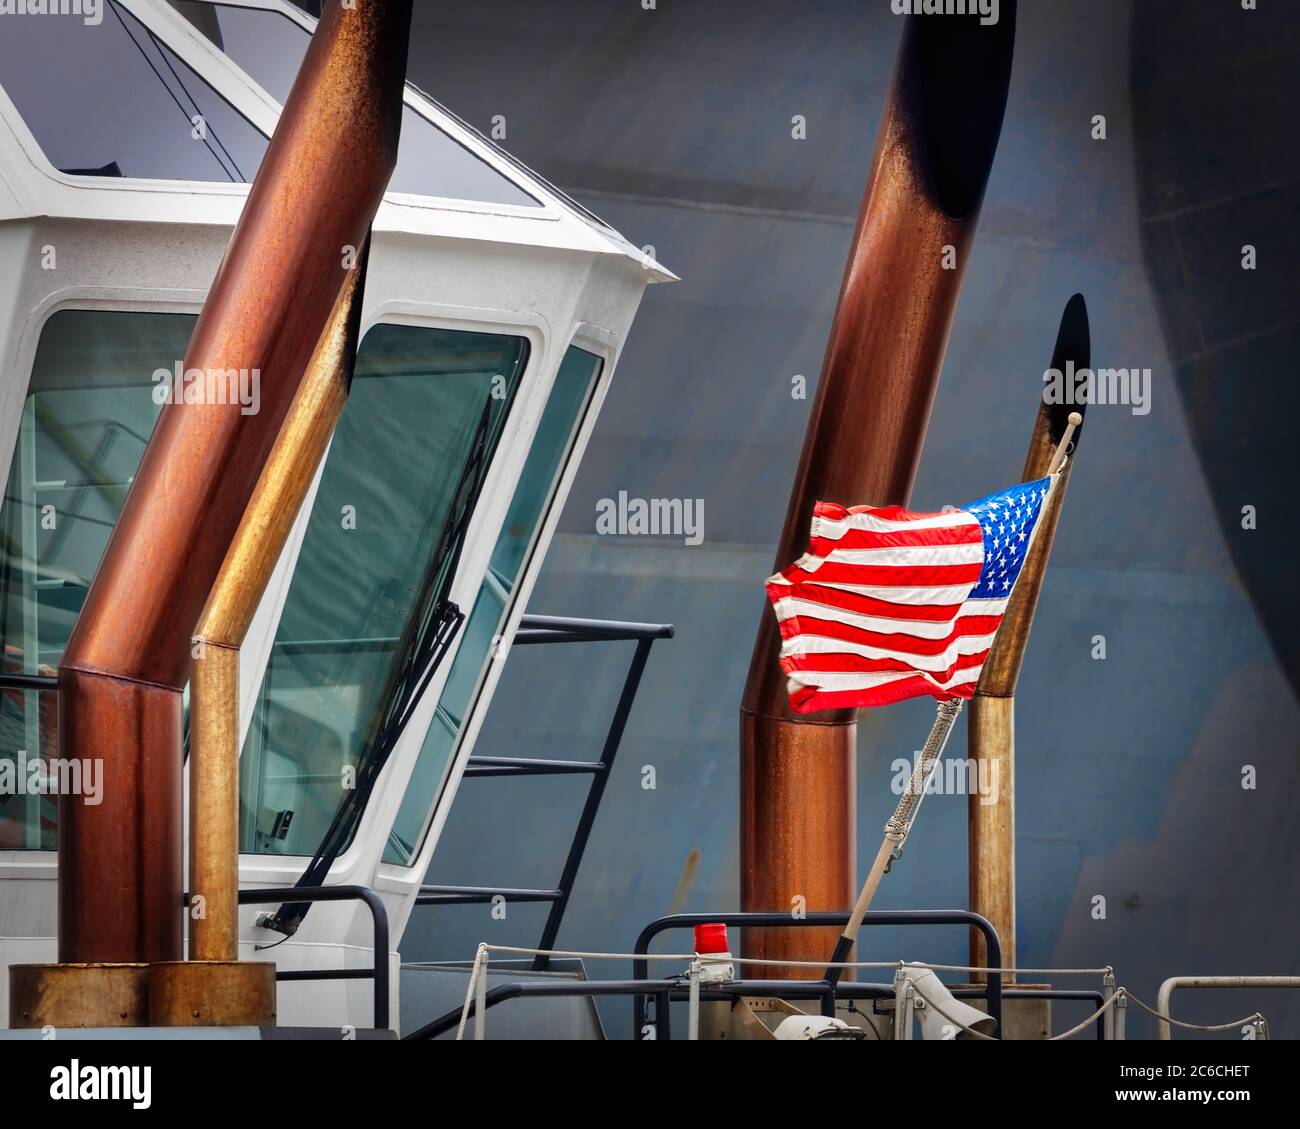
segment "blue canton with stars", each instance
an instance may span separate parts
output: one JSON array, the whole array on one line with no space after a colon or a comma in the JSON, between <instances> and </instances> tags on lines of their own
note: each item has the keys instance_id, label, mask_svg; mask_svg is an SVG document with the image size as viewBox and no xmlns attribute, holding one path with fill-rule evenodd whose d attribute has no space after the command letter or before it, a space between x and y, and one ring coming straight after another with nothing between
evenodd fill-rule
<instances>
[{"instance_id":1,"label":"blue canton with stars","mask_svg":"<svg viewBox=\"0 0 1300 1129\"><path fill-rule=\"evenodd\" d=\"M982 499L963 508L979 520L983 535L984 564L979 578L968 599L997 599L1009 596L1025 560L1025 555L1048 493L1050 480L1045 478L1032 482L1021 484Z\"/></svg>"}]
</instances>

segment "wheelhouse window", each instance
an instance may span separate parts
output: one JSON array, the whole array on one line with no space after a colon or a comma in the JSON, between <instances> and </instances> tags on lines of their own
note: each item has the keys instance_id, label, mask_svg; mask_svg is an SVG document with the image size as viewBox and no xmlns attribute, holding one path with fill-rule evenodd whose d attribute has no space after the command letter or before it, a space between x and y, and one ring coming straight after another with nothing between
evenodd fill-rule
<instances>
[{"instance_id":1,"label":"wheelhouse window","mask_svg":"<svg viewBox=\"0 0 1300 1129\"><path fill-rule=\"evenodd\" d=\"M51 675L55 672L160 410L153 398L155 369L170 369L183 355L195 321L192 315L70 310L54 313L43 326L0 512L0 636L5 674ZM57 755L55 694L7 687L0 692L0 760L12 764L15 782L21 766ZM30 794L25 788L0 795L0 849L53 849L56 845L56 805L53 797Z\"/></svg>"},{"instance_id":2,"label":"wheelhouse window","mask_svg":"<svg viewBox=\"0 0 1300 1129\"><path fill-rule=\"evenodd\" d=\"M397 163L388 190L407 194L530 207L541 206L538 201L408 105L403 112ZM281 104L287 99L312 34L282 12L217 3L193 2L183 5L187 18L233 61Z\"/></svg>"},{"instance_id":3,"label":"wheelhouse window","mask_svg":"<svg viewBox=\"0 0 1300 1129\"><path fill-rule=\"evenodd\" d=\"M487 573L464 629L464 633L384 854L384 861L409 866L418 854L424 832L466 722L482 687L493 653L493 643L503 629L513 605L515 589L535 547L537 537L550 508L601 371L601 358L576 347L570 347L561 365L494 550Z\"/></svg>"},{"instance_id":4,"label":"wheelhouse window","mask_svg":"<svg viewBox=\"0 0 1300 1129\"><path fill-rule=\"evenodd\" d=\"M241 757L241 849L248 853L314 855L374 754L372 739L379 721L390 713L397 658L412 641L412 615L464 497L468 470L476 460L482 465L491 460L528 356L527 341L513 336L383 324L370 329L360 346L351 393L331 445Z\"/></svg>"},{"instance_id":5,"label":"wheelhouse window","mask_svg":"<svg viewBox=\"0 0 1300 1129\"><path fill-rule=\"evenodd\" d=\"M106 0L98 24L74 16L14 15L5 19L0 41L0 82L51 164L63 174L193 181L252 182L269 140L121 4Z\"/></svg>"}]
</instances>

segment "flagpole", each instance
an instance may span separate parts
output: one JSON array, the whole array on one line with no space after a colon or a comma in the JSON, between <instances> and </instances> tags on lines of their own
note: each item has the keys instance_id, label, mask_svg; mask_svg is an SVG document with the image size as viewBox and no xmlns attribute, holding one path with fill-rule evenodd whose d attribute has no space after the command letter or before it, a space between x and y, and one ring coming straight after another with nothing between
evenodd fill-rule
<instances>
[{"instance_id":1,"label":"flagpole","mask_svg":"<svg viewBox=\"0 0 1300 1129\"><path fill-rule=\"evenodd\" d=\"M1011 697L1022 660L1065 490L1065 470L1074 436L1083 423L1083 415L1073 410L1058 424L1059 412L1044 404L1022 475L1024 481L1059 475L1044 505L1044 512L1006 616L986 662L991 671L980 679L972 710L970 744L977 761L983 745L1002 750L1009 770L1011 747ZM1000 783L991 816L977 816L985 796L971 795L971 909L991 919L1001 937L1005 965L1013 965L1015 949L1014 815L1006 819L1014 783L1009 774ZM848 960L881 880L901 853L962 707L962 697L941 702L911 779L884 831L876 857L831 958L832 966ZM1067 357L1084 369L1088 364L1088 314L1082 295L1077 294L1067 303L1051 367L1064 368ZM995 856L1005 861L995 882L982 884L976 879L989 843L1001 845ZM1010 896L1010 912L989 912L982 894L991 883L1003 909ZM991 698L996 704L991 714L987 684L1010 686L1008 696ZM839 982L842 968L827 968L828 982ZM984 963L976 958L975 939L971 939L971 965ZM996 830L982 829L979 818ZM1008 644L997 644L1005 636Z\"/></svg>"},{"instance_id":2,"label":"flagpole","mask_svg":"<svg viewBox=\"0 0 1300 1129\"><path fill-rule=\"evenodd\" d=\"M869 874L859 894L850 918L838 941L831 961L833 965L847 961L858 936L862 923L881 880L893 861L900 857L908 835L963 704L963 698L954 698L940 702L928 737L922 749L920 758L892 816L886 823L882 840ZM834 984L840 977L843 969L831 967L827 972L827 980Z\"/></svg>"},{"instance_id":3,"label":"flagpole","mask_svg":"<svg viewBox=\"0 0 1300 1129\"><path fill-rule=\"evenodd\" d=\"M1081 413L1073 412L1069 415L1066 429L1059 442L1054 453L1048 475L1054 475L1061 472L1068 458L1069 447L1076 430L1084 422Z\"/></svg>"}]
</instances>

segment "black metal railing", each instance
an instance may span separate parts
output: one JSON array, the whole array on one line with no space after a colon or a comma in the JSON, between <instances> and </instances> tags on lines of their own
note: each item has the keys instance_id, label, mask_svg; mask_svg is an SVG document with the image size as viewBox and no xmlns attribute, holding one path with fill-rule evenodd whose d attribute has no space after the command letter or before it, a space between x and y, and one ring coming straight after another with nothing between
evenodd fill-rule
<instances>
[{"instance_id":1,"label":"black metal railing","mask_svg":"<svg viewBox=\"0 0 1300 1129\"><path fill-rule=\"evenodd\" d=\"M674 914L655 920L642 930L634 946L633 979L620 981L514 982L493 987L486 994L486 1008L515 998L550 996L568 997L629 996L633 999L633 1039L639 1039L650 1028L655 1039L671 1039L671 1002L687 999L690 985L681 974L662 979L649 979L648 945L661 933L711 922L755 928L844 926L849 913L815 912L795 920L787 913L732 913ZM735 980L701 987L699 998L704 1001L734 1000L745 996L817 1001L824 1015L835 1015L836 1000L893 1000L895 991L891 985L823 978L816 980ZM863 925L961 925L982 931L993 967L1000 967L1001 947L997 931L987 919L968 911L880 911L868 913ZM410 1040L431 1039L458 1028L464 1008L455 1008L404 1037ZM988 999L989 1013L1001 1028L1001 976L991 973L986 987L967 993ZM645 1009L647 997L656 1000L654 1023L648 1023ZM467 1016L476 1014L477 1001L470 1001Z\"/></svg>"},{"instance_id":2,"label":"black metal railing","mask_svg":"<svg viewBox=\"0 0 1300 1129\"><path fill-rule=\"evenodd\" d=\"M374 983L373 1023L376 1029L388 1028L390 1019L389 1010L389 921L383 901L372 889L360 885L340 885L336 886L271 888L239 891L238 900L241 905L290 904L356 900L362 902L370 909L373 925L373 966L367 969L277 970L277 981L294 981L372 979Z\"/></svg>"},{"instance_id":3,"label":"black metal railing","mask_svg":"<svg viewBox=\"0 0 1300 1129\"><path fill-rule=\"evenodd\" d=\"M747 912L679 914L666 916L653 921L642 930L633 949L636 954L648 954L650 942L658 935L671 930L692 928L700 924L716 923L747 928L807 928L847 925L850 916L848 912L819 912L808 913L797 919L787 912ZM869 911L863 921L864 926L963 926L977 928L984 935L990 967L1001 968L1001 941L994 926L983 916L967 910L919 911ZM820 999L824 1015L833 1015L836 998L854 998L845 994L862 986L829 974L821 980L801 982L819 989L816 995L801 997ZM994 972L987 974L986 987L970 990L969 995L986 999L989 1013L1001 1031L1002 1019L1002 975ZM634 1032L640 1033L646 1025L645 995L634 998ZM644 979L648 974L648 960L638 959L633 961L633 977ZM886 987L886 994L892 998L893 987ZM662 1017L656 1012L656 1027Z\"/></svg>"},{"instance_id":4,"label":"black metal railing","mask_svg":"<svg viewBox=\"0 0 1300 1129\"><path fill-rule=\"evenodd\" d=\"M711 922L752 928L841 926L847 923L848 913L817 912L793 921L788 913L736 913L676 914L656 920L643 929L634 947L633 979L600 981L518 981L499 985L485 992L486 1009L512 999L548 997L632 997L635 1040L649 1029L656 1040L671 1039L671 1003L689 998L689 982L680 974L654 980L648 976L648 944L661 933ZM834 1015L837 1000L893 1001L896 993L892 985L827 978L816 980L737 980L700 987L701 1001L733 1001L744 996L816 1001L824 1014ZM969 911L870 911L862 924L873 926L962 926L977 928L984 935L990 966L1001 967L1001 945L995 927L980 915ZM957 998L983 998L1001 1033L1004 1000L1026 998L1053 999L1090 1002L1099 1013L1105 999L1100 991L1003 987L1000 973L987 973L985 985L952 990ZM458 1006L403 1037L413 1041L432 1039L457 1029L463 1016L474 1018L478 1001L471 1000L467 1009ZM645 1005L648 998L655 1001L654 1022L647 1023ZM1104 1017L1097 1014L1097 1038L1104 1038ZM744 957L735 957L736 964L744 965Z\"/></svg>"},{"instance_id":5,"label":"black metal railing","mask_svg":"<svg viewBox=\"0 0 1300 1129\"><path fill-rule=\"evenodd\" d=\"M671 625L529 615L523 617L514 639L515 645L634 641L637 645L598 761L553 760L522 757L469 757L463 776L482 777L589 774L592 779L559 880L553 890L451 885L423 885L415 903L420 906L486 904L498 897L517 902L548 902L552 904L537 947L546 951L554 947L604 792L653 643L675 635ZM534 961L534 970L543 971L549 966L549 958L540 954Z\"/></svg>"},{"instance_id":6,"label":"black metal railing","mask_svg":"<svg viewBox=\"0 0 1300 1129\"><path fill-rule=\"evenodd\" d=\"M684 975L659 980L583 981L527 981L506 983L486 992L486 1009L515 998L630 996L635 999L653 996L658 1004L654 1038L671 1039L669 1003L688 999L689 986ZM894 999L894 989L878 984L846 982L836 987L825 981L735 980L700 988L699 998L703 1001L723 1001L746 997L770 997L824 1001L829 994L842 999ZM407 1041L432 1039L457 1029L463 1013L472 1019L476 1014L477 1002L471 999L467 1012L459 1006L402 1038Z\"/></svg>"},{"instance_id":7,"label":"black metal railing","mask_svg":"<svg viewBox=\"0 0 1300 1129\"><path fill-rule=\"evenodd\" d=\"M57 676L16 673L0 673L0 690L10 689L17 690L43 692L52 692L57 691Z\"/></svg>"},{"instance_id":8,"label":"black metal railing","mask_svg":"<svg viewBox=\"0 0 1300 1129\"><path fill-rule=\"evenodd\" d=\"M371 968L287 970L277 968L276 979L281 982L370 979L374 982L373 1022L376 1029L388 1028L390 1020L389 996L390 992L389 956L390 934L387 911L380 896L369 888L361 885L336 885L338 886L242 889L237 893L240 905L257 905L352 901L361 901L369 908L372 917L374 961ZM182 904L188 907L190 898L187 892L182 897Z\"/></svg>"}]
</instances>

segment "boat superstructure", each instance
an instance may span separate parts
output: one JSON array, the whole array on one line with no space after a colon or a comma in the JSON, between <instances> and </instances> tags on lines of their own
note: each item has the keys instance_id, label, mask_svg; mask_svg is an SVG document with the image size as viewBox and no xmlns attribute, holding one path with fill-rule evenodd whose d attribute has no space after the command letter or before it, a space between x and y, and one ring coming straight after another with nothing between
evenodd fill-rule
<instances>
[{"instance_id":1,"label":"boat superstructure","mask_svg":"<svg viewBox=\"0 0 1300 1129\"><path fill-rule=\"evenodd\" d=\"M317 849L347 787L423 573L470 457L483 457L482 480L450 593L467 620L409 718L345 846L326 866L329 886L369 886L381 900L391 927L388 960L395 974L397 947L556 520L647 283L672 279L656 262L418 90L407 87L397 167L374 224L352 395L241 650L240 889L292 887ZM281 0L170 4L155 0L106 0L100 24L63 16L7 21L0 66L0 353L4 358L0 441L10 453L4 508L0 625L4 646L0 755L32 786L57 753L52 678L169 386L160 374L176 371L314 27L312 18ZM57 806L49 788L21 786L0 802L0 909L0 963L54 960ZM241 956L263 947L284 971L372 966L372 918L364 903L317 904L291 937L254 924L272 906L244 906L240 922ZM371 1023L369 983L281 984L280 1023ZM258 391L252 374L239 385L251 404Z\"/></svg>"}]
</instances>

